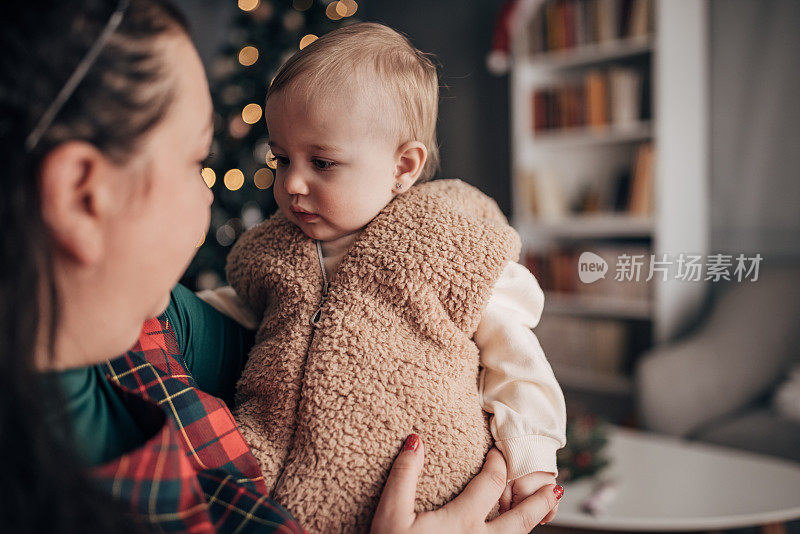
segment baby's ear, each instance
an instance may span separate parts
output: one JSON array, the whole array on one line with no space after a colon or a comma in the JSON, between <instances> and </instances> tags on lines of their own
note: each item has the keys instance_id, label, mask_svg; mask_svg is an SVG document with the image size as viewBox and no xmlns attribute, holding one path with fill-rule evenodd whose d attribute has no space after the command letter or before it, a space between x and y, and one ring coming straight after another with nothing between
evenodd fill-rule
<instances>
[{"instance_id":1,"label":"baby's ear","mask_svg":"<svg viewBox=\"0 0 800 534\"><path fill-rule=\"evenodd\" d=\"M416 182L423 170L427 157L427 150L424 144L418 141L409 141L399 147L396 154L395 177L397 184L403 184L399 191L406 191ZM398 191L398 187L394 190Z\"/></svg>"}]
</instances>

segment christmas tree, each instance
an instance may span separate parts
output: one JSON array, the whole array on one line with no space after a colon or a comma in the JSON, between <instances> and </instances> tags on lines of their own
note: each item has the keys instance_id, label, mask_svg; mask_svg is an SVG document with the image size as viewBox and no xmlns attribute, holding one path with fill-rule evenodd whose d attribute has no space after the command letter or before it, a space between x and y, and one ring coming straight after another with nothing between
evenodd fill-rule
<instances>
[{"instance_id":1,"label":"christmas tree","mask_svg":"<svg viewBox=\"0 0 800 534\"><path fill-rule=\"evenodd\" d=\"M567 418L566 433L567 443L565 447L557 451L557 462L559 470L557 481L562 484L578 479L595 475L609 464L609 460L605 457L604 452L607 442L607 437L609 422L603 418L587 413L579 408L570 411Z\"/></svg>"},{"instance_id":2,"label":"christmas tree","mask_svg":"<svg viewBox=\"0 0 800 534\"><path fill-rule=\"evenodd\" d=\"M243 231L259 223L277 209L271 188L274 178L274 164L270 160L266 123L262 114L266 92L279 67L292 55L322 35L343 25L354 22L359 6L355 0L238 0L238 11L228 43L210 68L211 91L215 110L214 120L215 134L209 164L202 171L203 178L214 193L209 230L181 282L193 289L213 288L224 283L225 259L232 244Z\"/></svg>"}]
</instances>

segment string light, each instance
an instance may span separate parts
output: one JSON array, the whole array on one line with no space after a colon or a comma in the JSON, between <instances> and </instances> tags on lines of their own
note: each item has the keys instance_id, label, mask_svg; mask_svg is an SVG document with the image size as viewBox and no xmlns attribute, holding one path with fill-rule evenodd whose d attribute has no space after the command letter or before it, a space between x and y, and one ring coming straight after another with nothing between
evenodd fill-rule
<instances>
[{"instance_id":1,"label":"string light","mask_svg":"<svg viewBox=\"0 0 800 534\"><path fill-rule=\"evenodd\" d=\"M250 66L254 64L258 60L259 56L258 49L253 46L248 45L242 48L239 53L238 58L240 64L244 66Z\"/></svg>"},{"instance_id":2,"label":"string light","mask_svg":"<svg viewBox=\"0 0 800 534\"><path fill-rule=\"evenodd\" d=\"M274 176L272 171L268 168L261 168L255 172L254 178L254 182L257 188L262 190L267 189L273 185L274 181Z\"/></svg>"},{"instance_id":3,"label":"string light","mask_svg":"<svg viewBox=\"0 0 800 534\"><path fill-rule=\"evenodd\" d=\"M201 175L206 184L209 188L213 187L216 181L216 176L214 170L207 167L202 169Z\"/></svg>"},{"instance_id":4,"label":"string light","mask_svg":"<svg viewBox=\"0 0 800 534\"><path fill-rule=\"evenodd\" d=\"M316 35L312 34L308 34L302 38L299 45L299 49L301 50L319 38Z\"/></svg>"},{"instance_id":5,"label":"string light","mask_svg":"<svg viewBox=\"0 0 800 534\"><path fill-rule=\"evenodd\" d=\"M252 103L245 106L242 112L242 118L246 124L254 124L259 121L262 115L262 109L258 104Z\"/></svg>"},{"instance_id":6,"label":"string light","mask_svg":"<svg viewBox=\"0 0 800 534\"><path fill-rule=\"evenodd\" d=\"M229 190L234 191L238 190L243 186L244 182L244 175L241 170L237 169L231 169L225 173L223 180L224 184Z\"/></svg>"},{"instance_id":7,"label":"string light","mask_svg":"<svg viewBox=\"0 0 800 534\"><path fill-rule=\"evenodd\" d=\"M238 0L238 7L243 11L248 12L253 10L257 8L260 4L260 0Z\"/></svg>"}]
</instances>

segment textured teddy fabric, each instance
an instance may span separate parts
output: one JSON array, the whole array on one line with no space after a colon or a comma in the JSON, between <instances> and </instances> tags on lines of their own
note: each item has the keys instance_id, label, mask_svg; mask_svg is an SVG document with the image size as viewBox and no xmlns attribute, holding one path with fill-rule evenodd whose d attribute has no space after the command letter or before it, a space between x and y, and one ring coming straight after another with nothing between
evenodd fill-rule
<instances>
[{"instance_id":1,"label":"textured teddy fabric","mask_svg":"<svg viewBox=\"0 0 800 534\"><path fill-rule=\"evenodd\" d=\"M519 258L520 240L491 199L458 179L425 183L394 199L364 230L341 262L316 329L309 323L321 300L322 275L314 242L280 213L242 235L228 258L227 277L239 296L263 319L237 391L239 426L261 465L273 497L291 511L310 532L367 532L384 481L406 435L420 433L426 445L426 461L417 492L417 511L430 510L450 501L480 469L492 442L486 414L481 408L478 390L479 353L472 339L494 284L506 264Z\"/></svg>"}]
</instances>

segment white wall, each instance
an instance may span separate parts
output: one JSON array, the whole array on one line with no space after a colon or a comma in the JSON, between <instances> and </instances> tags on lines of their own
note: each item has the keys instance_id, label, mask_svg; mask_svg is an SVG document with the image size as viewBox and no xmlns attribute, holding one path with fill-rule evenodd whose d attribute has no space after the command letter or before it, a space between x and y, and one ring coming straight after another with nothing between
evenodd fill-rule
<instances>
[{"instance_id":1,"label":"white wall","mask_svg":"<svg viewBox=\"0 0 800 534\"><path fill-rule=\"evenodd\" d=\"M800 260L800 101L800 3L796 0L712 0L710 33L711 159L711 251L730 253L762 253L764 268L789 259Z\"/></svg>"}]
</instances>

